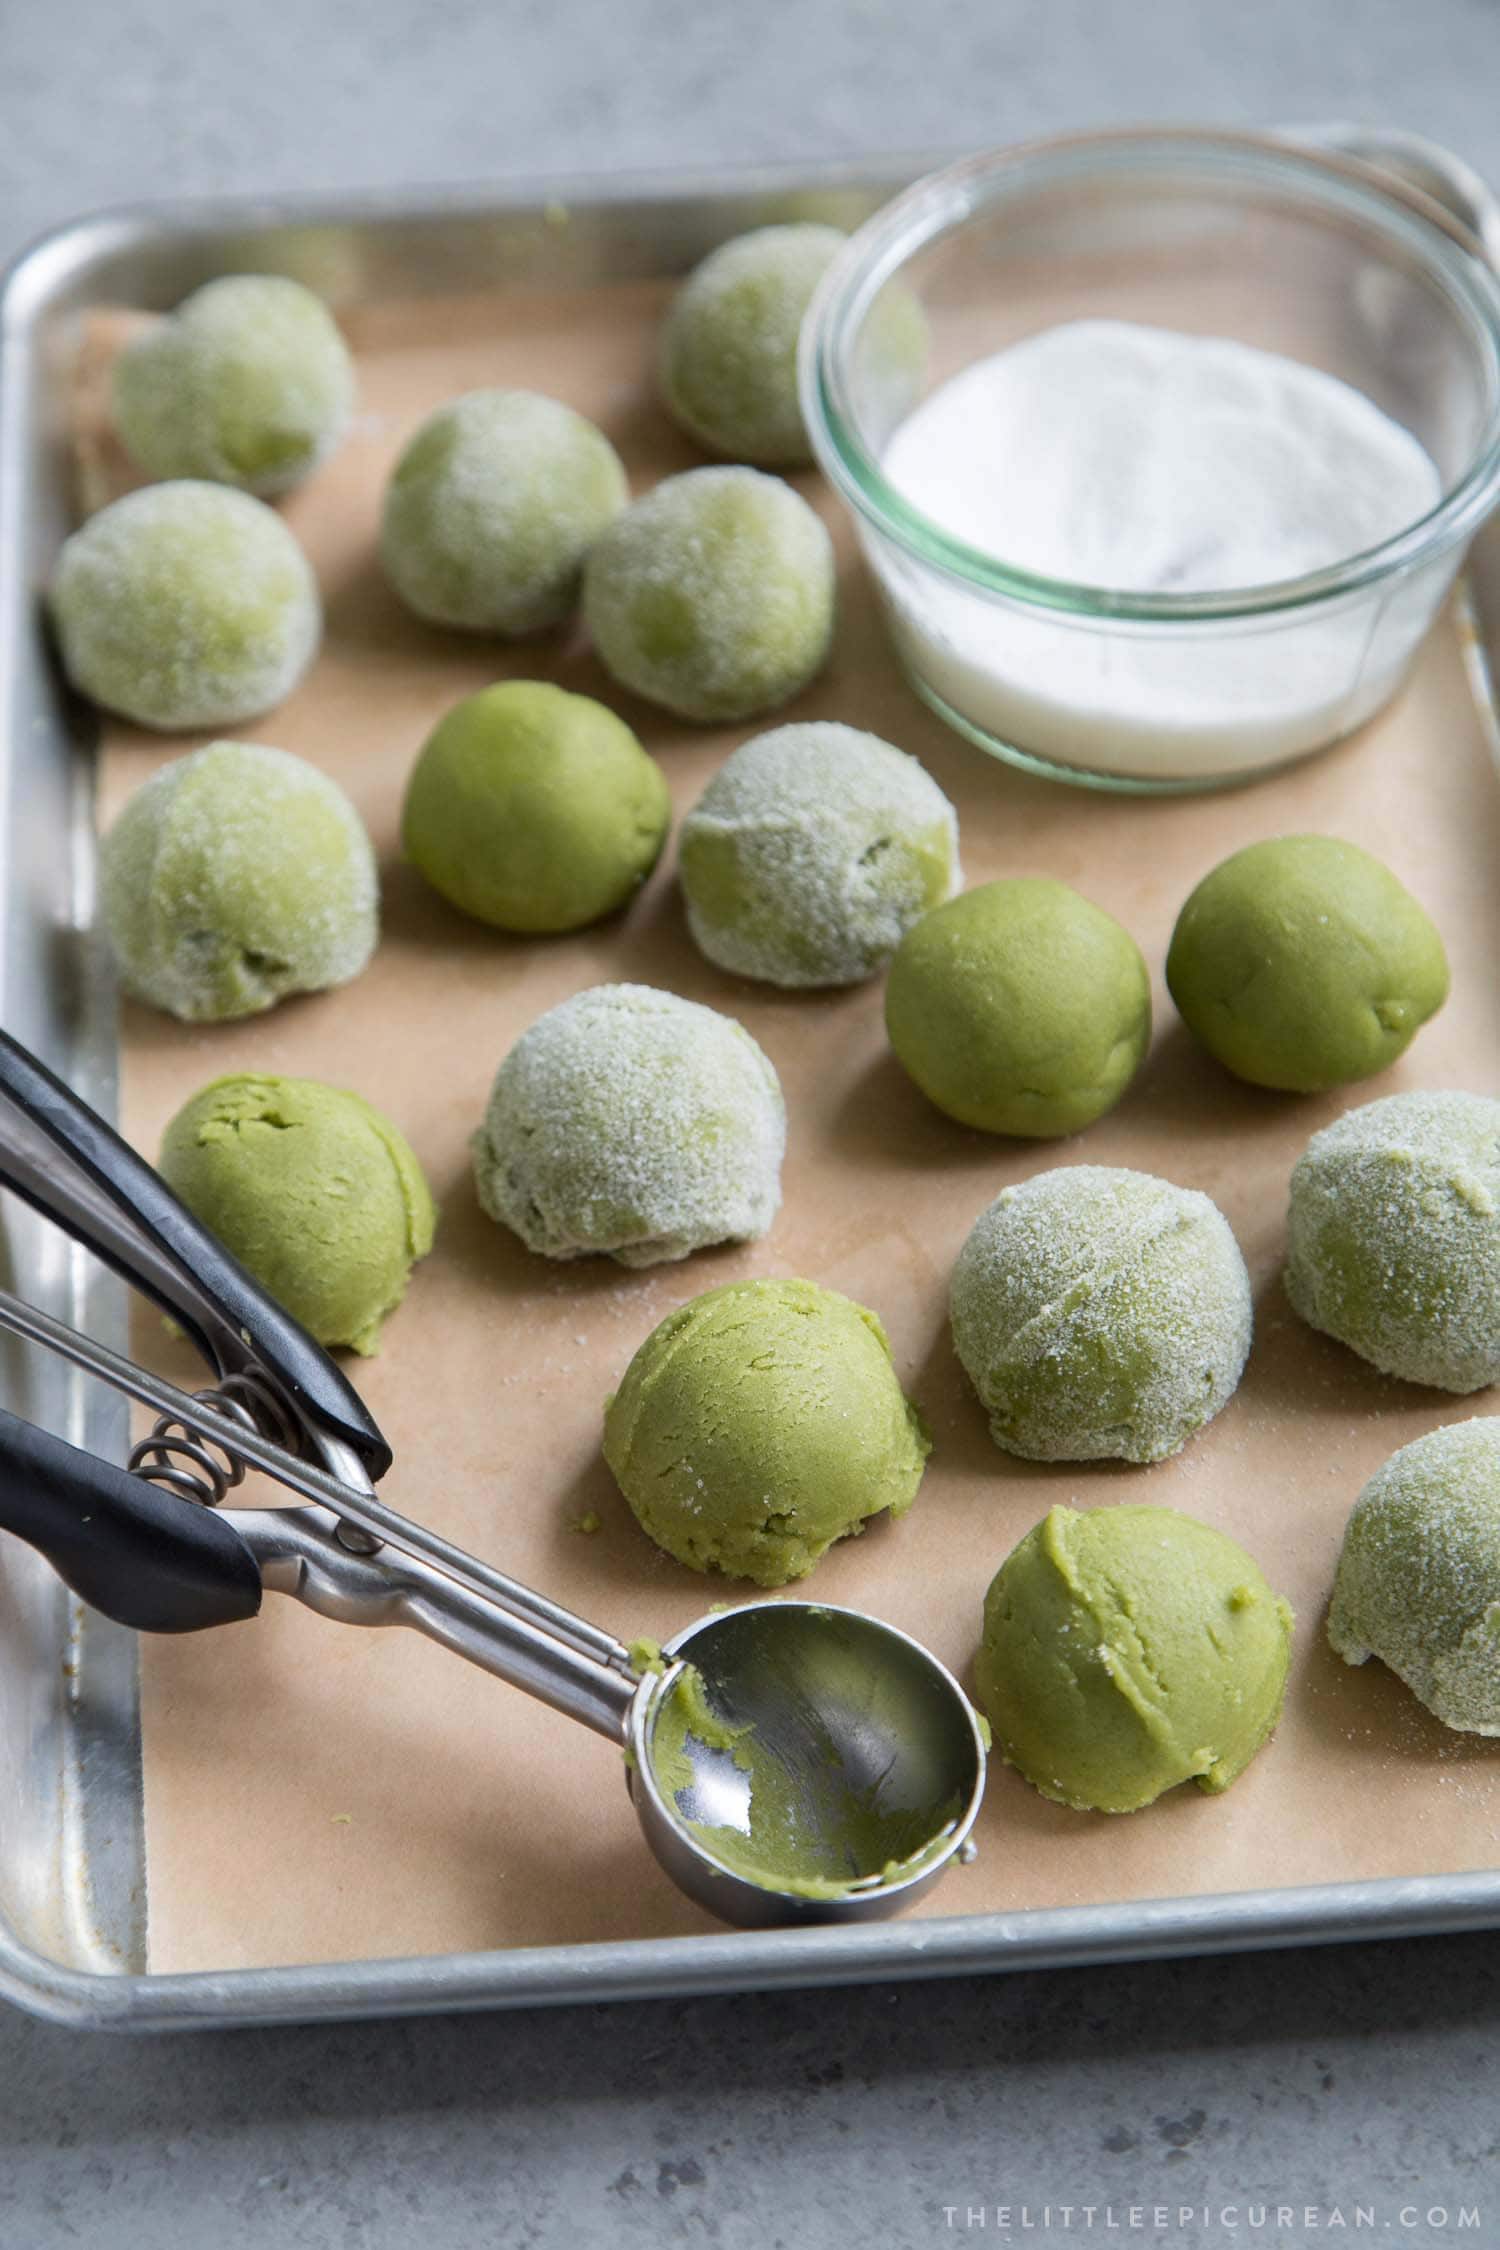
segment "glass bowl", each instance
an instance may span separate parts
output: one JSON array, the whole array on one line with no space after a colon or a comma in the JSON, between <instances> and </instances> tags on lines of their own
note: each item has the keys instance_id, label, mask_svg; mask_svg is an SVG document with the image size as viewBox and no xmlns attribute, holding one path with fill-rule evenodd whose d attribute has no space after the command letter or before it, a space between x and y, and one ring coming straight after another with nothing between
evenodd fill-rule
<instances>
[{"instance_id":1,"label":"glass bowl","mask_svg":"<svg viewBox=\"0 0 1500 2250\"><path fill-rule=\"evenodd\" d=\"M1070 137L965 160L920 182L863 225L834 261L803 324L802 403L817 460L849 508L883 598L896 648L917 692L958 731L1000 757L1060 779L1119 790L1178 791L1237 783L1325 746L1368 720L1398 688L1500 486L1500 286L1459 225L1428 197L1363 163L1261 136L1152 131ZM921 398L965 367L1047 327L1078 318L1108 318L1234 339L1308 363L1350 383L1417 438L1437 465L1443 494L1431 511L1380 544L1305 576L1209 593L1144 593L1037 576L952 535L897 492L880 465L891 435ZM914 345L913 297L926 323L925 365Z\"/></svg>"}]
</instances>

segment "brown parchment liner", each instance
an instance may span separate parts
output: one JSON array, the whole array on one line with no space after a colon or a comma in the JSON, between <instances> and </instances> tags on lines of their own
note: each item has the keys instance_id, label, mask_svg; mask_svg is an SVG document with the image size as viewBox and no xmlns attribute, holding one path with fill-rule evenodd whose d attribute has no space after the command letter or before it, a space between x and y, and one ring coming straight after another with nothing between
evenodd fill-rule
<instances>
[{"instance_id":1,"label":"brown parchment liner","mask_svg":"<svg viewBox=\"0 0 1500 2250\"><path fill-rule=\"evenodd\" d=\"M284 510L315 562L328 606L322 659L291 701L243 734L305 755L344 784L372 829L382 861L385 929L375 963L353 986L223 1028L189 1028L130 1004L123 1011L123 1129L149 1155L174 1109L212 1075L235 1068L305 1073L360 1090L399 1121L443 1206L439 1238L374 1359L347 1364L397 1452L385 1489L393 1503L622 1635L667 1634L743 1587L697 1577L656 1552L631 1518L599 1456L601 1402L654 1322L687 1296L742 1274L807 1274L878 1309L936 1445L916 1507L830 1553L809 1586L909 1629L967 1677L988 1576L1048 1505L1148 1500L1187 1509L1242 1539L1298 1610L1295 1667L1278 1736L1224 1798L1185 1788L1130 1818L1076 1814L1047 1803L995 1761L972 1866L952 1872L920 1912L954 1914L1484 1868L1500 1863L1500 1745L1446 1732L1377 1664L1349 1671L1325 1647L1322 1617L1346 1513L1365 1479L1394 1447L1442 1423L1495 1407L1388 1382L1291 1316L1279 1283L1287 1174L1307 1136L1356 1100L1418 1084L1499 1092L1500 793L1463 667L1461 618L1444 619L1401 701L1356 739L1290 773L1229 795L1143 803L1030 781L957 740L921 708L899 675L846 529L815 476L799 479L841 542L841 619L828 673L783 716L841 718L917 752L959 807L967 881L1042 872L1075 884L1133 930L1158 976L1157 1030L1148 1062L1118 1112L1066 1144L1014 1144L958 1128L925 1104L887 1052L879 981L843 994L789 996L720 974L695 952L667 860L626 915L573 938L514 941L463 920L398 861L402 783L424 734L455 698L501 676L542 676L610 701L661 759L681 811L749 728L693 730L616 691L575 631L516 648L422 628L382 584L373 549L383 475L414 422L449 395L482 384L530 385L563 397L606 427L640 486L701 460L653 403L647 371L662 289L633 284L570 294L375 306L352 317L363 412L345 447ZM405 1632L341 1629L274 1595L254 1624L142 1645L151 1968L178 1971L708 1932L717 1927L661 1875L639 1838L616 1753L602 1740ZM1256 1343L1239 1395L1180 1458L1153 1468L1029 1467L995 1450L947 1338L946 1279L972 1218L1007 1181L1076 1161L1138 1166L1205 1190L1227 1211L1255 1279ZM634 1275L605 1260L558 1266L533 1257L477 1209L465 1147L501 1055L544 1008L591 983L652 981L739 1016L776 1062L791 1111L783 1211L766 1241ZM1237 845L1301 828L1337 831L1387 858L1436 914L1453 959L1454 999L1387 1079L1344 1097L1296 1100L1243 1089L1192 1048L1159 982L1174 913L1196 878ZM85 505L133 481L103 430L100 377L120 328L101 319L86 340L80 428ZM102 817L162 762L194 744L111 727L103 760ZM199 1372L145 1312L134 1329L138 1356L184 1381Z\"/></svg>"}]
</instances>

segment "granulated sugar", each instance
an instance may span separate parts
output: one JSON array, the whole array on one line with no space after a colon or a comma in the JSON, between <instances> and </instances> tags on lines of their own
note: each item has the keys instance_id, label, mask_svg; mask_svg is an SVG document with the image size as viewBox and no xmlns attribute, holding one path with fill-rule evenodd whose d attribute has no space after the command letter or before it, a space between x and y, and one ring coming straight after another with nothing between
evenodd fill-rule
<instances>
[{"instance_id":1,"label":"granulated sugar","mask_svg":"<svg viewBox=\"0 0 1500 2250\"><path fill-rule=\"evenodd\" d=\"M1368 551L1428 514L1442 494L1437 468L1417 440L1361 393L1318 369L1243 344L1113 321L1083 321L1056 326L967 368L941 386L896 430L881 464L893 487L945 531L1015 570L1112 595L1226 593L1296 579ZM1338 732L1346 698L1371 686L1371 665L1403 664L1415 642L1372 651L1365 606L1340 604L1274 639L1189 626L1170 649L1062 612L985 602L936 580L894 589L897 633L914 668L961 712L1031 750L1116 771L1177 770L1186 751L1206 773L1277 761Z\"/></svg>"}]
</instances>

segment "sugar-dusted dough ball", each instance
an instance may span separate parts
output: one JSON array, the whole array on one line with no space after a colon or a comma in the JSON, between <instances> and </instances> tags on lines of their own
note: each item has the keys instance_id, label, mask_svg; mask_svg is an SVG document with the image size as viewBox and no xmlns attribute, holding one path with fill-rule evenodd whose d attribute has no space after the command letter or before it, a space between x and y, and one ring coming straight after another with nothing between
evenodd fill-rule
<instances>
[{"instance_id":1,"label":"sugar-dusted dough ball","mask_svg":"<svg viewBox=\"0 0 1500 2250\"><path fill-rule=\"evenodd\" d=\"M628 498L620 459L601 431L556 399L525 391L488 389L468 393L433 412L405 446L386 490L381 531L381 556L392 585L413 612L432 623L507 636L524 636L559 622L576 604L584 557Z\"/></svg>"},{"instance_id":2,"label":"sugar-dusted dough ball","mask_svg":"<svg viewBox=\"0 0 1500 2250\"><path fill-rule=\"evenodd\" d=\"M805 464L812 456L799 403L798 347L806 313L825 272L847 238L839 228L813 222L762 227L722 244L698 265L676 294L663 326L657 363L663 399L678 423L705 447L730 459L775 469ZM862 407L881 406L876 419L886 425L915 401L929 345L926 322L914 295L893 283L878 297L862 328L855 372Z\"/></svg>"},{"instance_id":3,"label":"sugar-dusted dough ball","mask_svg":"<svg viewBox=\"0 0 1500 2250\"><path fill-rule=\"evenodd\" d=\"M577 929L613 911L634 895L660 855L670 820L670 798L663 772L621 720L599 703L544 682L505 681L467 698L451 709L427 740L409 780L401 825L406 854L444 897L481 921L515 932L542 933Z\"/></svg>"},{"instance_id":4,"label":"sugar-dusted dough ball","mask_svg":"<svg viewBox=\"0 0 1500 2250\"><path fill-rule=\"evenodd\" d=\"M320 299L294 279L246 274L210 281L123 349L112 370L113 408L121 438L134 459L154 478L205 478L267 497L290 490L335 448L350 422L356 397L353 369L339 329Z\"/></svg>"},{"instance_id":5,"label":"sugar-dusted dough ball","mask_svg":"<svg viewBox=\"0 0 1500 2250\"><path fill-rule=\"evenodd\" d=\"M974 1681L1001 1755L1045 1796L1079 1810L1133 1812L1189 1778L1208 1794L1226 1790L1265 1743L1280 1714L1288 1670L1293 1617L1288 1603L1274 1594L1253 1559L1225 1533L1171 1508L1129 1504L1080 1511L1056 1505L1010 1554L989 1588Z\"/></svg>"},{"instance_id":6,"label":"sugar-dusted dough ball","mask_svg":"<svg viewBox=\"0 0 1500 2250\"><path fill-rule=\"evenodd\" d=\"M405 1138L386 1117L358 1095L310 1079L234 1074L211 1082L172 1118L164 1138L159 1167L168 1184L274 1298L322 1344L371 1353L383 1320L402 1301L412 1264L431 1249L436 1213L423 1173Z\"/></svg>"},{"instance_id":7,"label":"sugar-dusted dough ball","mask_svg":"<svg viewBox=\"0 0 1500 2250\"><path fill-rule=\"evenodd\" d=\"M587 559L583 609L600 658L620 683L682 717L706 721L746 718L778 706L801 690L821 668L829 649L834 615L834 564L831 540L812 508L781 480L740 467L699 469L667 479L633 504L603 534Z\"/></svg>"},{"instance_id":8,"label":"sugar-dusted dough ball","mask_svg":"<svg viewBox=\"0 0 1500 2250\"><path fill-rule=\"evenodd\" d=\"M713 1289L668 1314L637 1351L605 1412L604 1455L638 1521L653 1540L681 1563L775 1587L806 1576L830 1545L881 1513L903 1514L917 1493L930 1443L921 1417L903 1394L884 1329L875 1315L844 1296L802 1279L752 1279Z\"/></svg>"},{"instance_id":9,"label":"sugar-dusted dough ball","mask_svg":"<svg viewBox=\"0 0 1500 2250\"><path fill-rule=\"evenodd\" d=\"M1003 1191L976 1220L957 1261L950 1288L954 1347L988 1413L992 1437L1002 1450L1029 1459L1155 1461L1174 1454L1228 1402L1239 1382L1251 1341L1252 1299L1246 1266L1226 1220L1206 1195L1124 1167L1077 1166L1053 1169Z\"/></svg>"},{"instance_id":10,"label":"sugar-dusted dough ball","mask_svg":"<svg viewBox=\"0 0 1500 2250\"><path fill-rule=\"evenodd\" d=\"M1352 1666L1376 1657L1398 1675L1446 1727L1500 1737L1500 1418L1478 1418L1436 1430L1397 1450L1371 1478L1356 1502L1345 1531L1326 1631L1333 1649Z\"/></svg>"},{"instance_id":11,"label":"sugar-dusted dough ball","mask_svg":"<svg viewBox=\"0 0 1500 2250\"><path fill-rule=\"evenodd\" d=\"M286 996L344 984L366 967L378 935L377 872L371 842L351 802L335 783L303 759L267 746L221 741L164 766L129 797L99 847L99 893L102 922L126 988L139 998L187 1022L221 1021L262 1011Z\"/></svg>"},{"instance_id":12,"label":"sugar-dusted dough ball","mask_svg":"<svg viewBox=\"0 0 1500 2250\"><path fill-rule=\"evenodd\" d=\"M798 400L798 344L804 314L826 269L847 238L835 227L809 223L766 226L722 244L699 264L675 296L662 329L658 373L664 400L676 420L706 447L729 458L770 468L804 465L811 456Z\"/></svg>"},{"instance_id":13,"label":"sugar-dusted dough ball","mask_svg":"<svg viewBox=\"0 0 1500 2250\"><path fill-rule=\"evenodd\" d=\"M1381 861L1351 843L1322 835L1298 835L1252 844L1221 863L1193 891L1178 917L1167 960L1167 984L1192 1034L1228 1069L1251 1083L1294 1092L1322 1091L1373 1076L1394 1062L1447 997L1450 976L1441 937L1420 905Z\"/></svg>"},{"instance_id":14,"label":"sugar-dusted dough ball","mask_svg":"<svg viewBox=\"0 0 1500 2250\"><path fill-rule=\"evenodd\" d=\"M250 495L204 481L174 481L132 492L100 510L64 543L52 583L51 606L65 669L73 685L93 701L145 726L168 731L233 725L260 715L287 697L315 656L321 633L321 609L314 575L294 537L275 513Z\"/></svg>"},{"instance_id":15,"label":"sugar-dusted dough ball","mask_svg":"<svg viewBox=\"0 0 1500 2250\"><path fill-rule=\"evenodd\" d=\"M679 1259L701 1247L764 1235L779 1205L786 1114L776 1073L759 1046L737 1022L713 1010L648 986L617 984L589 988L548 1011L519 1039L500 1066L484 1120L471 1142L479 1197L484 1209L535 1251L561 1260L605 1252L634 1268Z\"/></svg>"},{"instance_id":16,"label":"sugar-dusted dough ball","mask_svg":"<svg viewBox=\"0 0 1500 2250\"><path fill-rule=\"evenodd\" d=\"M1112 917L1059 881L1021 877L991 882L963 894L921 919L903 940L892 963L886 998L886 1026L896 1056L930 1101L960 1123L1011 1136L1052 1137L1076 1132L1119 1101L1146 1052L1151 1029L1150 978L1136 942Z\"/></svg>"},{"instance_id":17,"label":"sugar-dusted dough ball","mask_svg":"<svg viewBox=\"0 0 1500 2250\"><path fill-rule=\"evenodd\" d=\"M948 800L915 759L870 734L829 721L785 726L751 739L730 756L684 821L680 841L680 870L691 933L706 956L729 971L788 987L847 985L870 976L886 962L908 928L961 882L956 815Z\"/></svg>"},{"instance_id":18,"label":"sugar-dusted dough ball","mask_svg":"<svg viewBox=\"0 0 1500 2250\"><path fill-rule=\"evenodd\" d=\"M1356 1108L1314 1136L1292 1172L1285 1285L1293 1308L1311 1325L1342 1341L1384 1373L1456 1393L1469 1393L1500 1380L1500 1101L1458 1091L1395 1094Z\"/></svg>"}]
</instances>

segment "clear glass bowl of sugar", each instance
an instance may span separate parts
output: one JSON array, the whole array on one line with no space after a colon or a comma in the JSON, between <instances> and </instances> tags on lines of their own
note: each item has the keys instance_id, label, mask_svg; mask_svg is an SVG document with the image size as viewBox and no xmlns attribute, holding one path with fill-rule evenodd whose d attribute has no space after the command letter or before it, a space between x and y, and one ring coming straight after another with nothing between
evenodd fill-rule
<instances>
[{"instance_id":1,"label":"clear glass bowl of sugar","mask_svg":"<svg viewBox=\"0 0 1500 2250\"><path fill-rule=\"evenodd\" d=\"M1072 137L962 161L897 197L853 236L828 273L802 329L803 409L819 464L851 510L905 669L920 695L959 731L1000 757L1073 783L1142 792L1230 786L1314 752L1365 723L1399 688L1480 524L1500 494L1500 286L1474 244L1436 203L1360 162L1256 135L1143 132Z\"/></svg>"}]
</instances>

